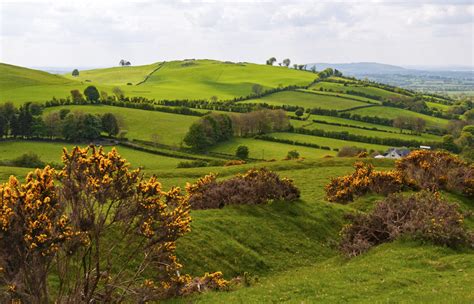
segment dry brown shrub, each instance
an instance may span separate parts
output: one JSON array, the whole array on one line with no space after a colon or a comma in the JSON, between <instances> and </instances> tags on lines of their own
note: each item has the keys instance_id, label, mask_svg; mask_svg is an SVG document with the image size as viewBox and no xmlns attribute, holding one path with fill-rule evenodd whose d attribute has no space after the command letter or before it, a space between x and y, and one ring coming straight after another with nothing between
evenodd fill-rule
<instances>
[{"instance_id":1,"label":"dry brown shrub","mask_svg":"<svg viewBox=\"0 0 474 304\"><path fill-rule=\"evenodd\" d=\"M243 160L230 160L225 163L224 162L224 166L233 166L246 164L247 163Z\"/></svg>"},{"instance_id":2,"label":"dry brown shrub","mask_svg":"<svg viewBox=\"0 0 474 304\"><path fill-rule=\"evenodd\" d=\"M343 228L340 248L345 255L352 257L364 252L376 245L392 241L403 235L417 239L431 242L435 244L453 247L472 243L472 236L463 225L464 217L457 205L451 204L443 200L438 193L433 193L426 190L407 197L400 194L392 194L375 206L374 210L367 214L352 214L347 216L352 222Z\"/></svg>"},{"instance_id":3,"label":"dry brown shrub","mask_svg":"<svg viewBox=\"0 0 474 304\"><path fill-rule=\"evenodd\" d=\"M244 174L240 174L232 178L218 182L216 179L216 175L212 174L206 176L200 179L194 184L187 184L186 189L188 193L189 201L193 209L204 209L221 208L227 205L240 204L262 204L272 200L278 200L291 201L299 198L300 193L291 180L285 178L281 178L275 173L264 168L260 169L252 169Z\"/></svg>"},{"instance_id":4,"label":"dry brown shrub","mask_svg":"<svg viewBox=\"0 0 474 304\"><path fill-rule=\"evenodd\" d=\"M439 151L433 151L419 150L411 153L406 157L396 162L396 167L402 176L405 184L410 185L416 188L421 189L439 190L440 189L459 192L467 196L474 197L474 165L465 162L457 156L447 152Z\"/></svg>"}]
</instances>

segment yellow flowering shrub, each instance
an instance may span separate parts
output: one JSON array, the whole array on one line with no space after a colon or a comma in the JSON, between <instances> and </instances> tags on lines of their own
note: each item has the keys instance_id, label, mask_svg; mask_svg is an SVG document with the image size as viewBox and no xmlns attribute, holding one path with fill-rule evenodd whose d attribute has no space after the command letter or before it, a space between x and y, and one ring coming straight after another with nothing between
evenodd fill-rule
<instances>
[{"instance_id":1,"label":"yellow flowering shrub","mask_svg":"<svg viewBox=\"0 0 474 304\"><path fill-rule=\"evenodd\" d=\"M47 274L54 256L67 242L80 234L74 231L66 214L58 198L57 190L54 184L55 170L47 166L42 170L38 169L28 174L24 183L20 183L13 175L6 184L0 185L0 280L1 286L8 286L0 295L1 302L11 301L15 299L27 302L44 302L48 300L47 285Z\"/></svg>"},{"instance_id":2,"label":"yellow flowering shrub","mask_svg":"<svg viewBox=\"0 0 474 304\"><path fill-rule=\"evenodd\" d=\"M402 190L403 185L401 176L395 171L376 171L371 164L367 164L362 162L356 162L354 165L355 170L352 174L340 177L333 178L329 184L325 186L326 196L328 200L332 202L345 203L352 201L357 197L371 192L385 195Z\"/></svg>"}]
</instances>

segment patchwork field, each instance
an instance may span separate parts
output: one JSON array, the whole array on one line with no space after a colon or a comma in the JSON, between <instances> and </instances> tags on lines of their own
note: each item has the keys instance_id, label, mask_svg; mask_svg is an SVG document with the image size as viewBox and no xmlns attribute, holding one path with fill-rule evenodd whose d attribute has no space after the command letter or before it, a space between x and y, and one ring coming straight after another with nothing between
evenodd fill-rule
<instances>
[{"instance_id":1,"label":"patchwork field","mask_svg":"<svg viewBox=\"0 0 474 304\"><path fill-rule=\"evenodd\" d=\"M349 109L355 107L368 105L368 104L350 99L342 98L336 96L316 94L311 92L291 91L286 91L272 94L259 99L252 99L245 102L248 103L266 103L272 105L276 105L280 106L287 105L299 106L305 108L317 108L341 110Z\"/></svg>"}]
</instances>

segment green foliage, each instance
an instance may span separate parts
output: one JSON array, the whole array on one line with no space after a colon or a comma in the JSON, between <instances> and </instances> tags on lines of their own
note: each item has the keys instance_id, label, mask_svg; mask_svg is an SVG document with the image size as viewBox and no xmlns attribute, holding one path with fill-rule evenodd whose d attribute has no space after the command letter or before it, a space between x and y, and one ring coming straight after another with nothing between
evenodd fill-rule
<instances>
[{"instance_id":1,"label":"green foliage","mask_svg":"<svg viewBox=\"0 0 474 304\"><path fill-rule=\"evenodd\" d=\"M87 100L95 103L99 102L100 94L98 90L95 86L88 86L84 91L84 95L86 96Z\"/></svg>"},{"instance_id":2,"label":"green foliage","mask_svg":"<svg viewBox=\"0 0 474 304\"><path fill-rule=\"evenodd\" d=\"M249 154L249 150L247 146L241 145L237 147L236 152L235 154L238 158L243 160L248 158Z\"/></svg>"},{"instance_id":3,"label":"green foliage","mask_svg":"<svg viewBox=\"0 0 474 304\"><path fill-rule=\"evenodd\" d=\"M102 129L110 136L116 136L119 132L120 130L119 125L117 119L114 114L110 113L106 113L102 115L101 119Z\"/></svg>"},{"instance_id":4,"label":"green foliage","mask_svg":"<svg viewBox=\"0 0 474 304\"><path fill-rule=\"evenodd\" d=\"M78 69L74 69L71 74L71 75L75 77L79 76L79 70Z\"/></svg>"},{"instance_id":5,"label":"green foliage","mask_svg":"<svg viewBox=\"0 0 474 304\"><path fill-rule=\"evenodd\" d=\"M299 152L295 150L290 150L292 151L288 151L286 158L291 160L292 159L298 159L300 156Z\"/></svg>"}]
</instances>

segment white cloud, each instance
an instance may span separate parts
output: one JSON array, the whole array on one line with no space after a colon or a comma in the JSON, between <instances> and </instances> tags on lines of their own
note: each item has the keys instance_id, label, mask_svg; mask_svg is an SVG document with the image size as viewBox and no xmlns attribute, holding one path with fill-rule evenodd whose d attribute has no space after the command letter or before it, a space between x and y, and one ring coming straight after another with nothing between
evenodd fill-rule
<instances>
[{"instance_id":1,"label":"white cloud","mask_svg":"<svg viewBox=\"0 0 474 304\"><path fill-rule=\"evenodd\" d=\"M114 65L119 58L126 58L137 64L183 58L213 58L226 60L264 62L269 56L289 57L295 62L327 61L332 62L355 61L377 61L396 64L456 64L473 65L474 6L471 1L259 1L131 1L49 1L37 0L9 2L0 0L0 61L29 66L99 66Z\"/></svg>"}]
</instances>

